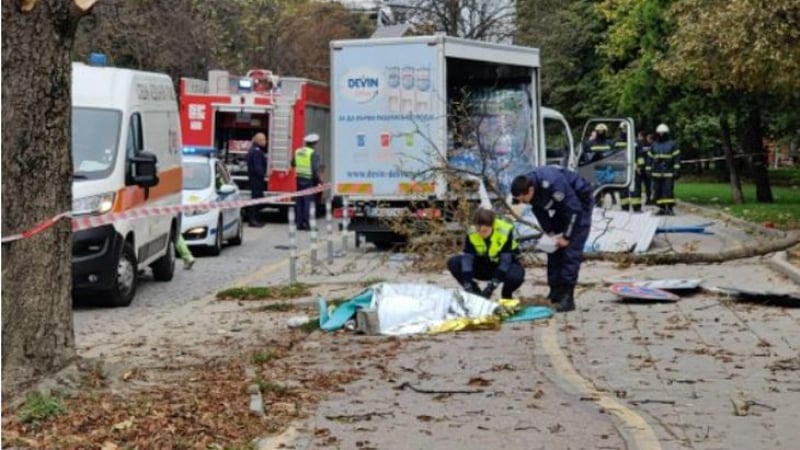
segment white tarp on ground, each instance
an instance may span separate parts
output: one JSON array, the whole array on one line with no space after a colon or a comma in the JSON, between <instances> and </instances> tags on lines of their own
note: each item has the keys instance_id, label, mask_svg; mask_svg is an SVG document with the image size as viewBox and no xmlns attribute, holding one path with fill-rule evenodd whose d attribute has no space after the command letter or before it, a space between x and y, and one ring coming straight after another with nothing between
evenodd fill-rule
<instances>
[{"instance_id":1,"label":"white tarp on ground","mask_svg":"<svg viewBox=\"0 0 800 450\"><path fill-rule=\"evenodd\" d=\"M604 252L626 252L641 253L648 250L656 233L660 220L649 212L635 213L595 208L593 214L591 231L584 249L585 253ZM516 222L515 227L517 238L539 234L537 230L521 222ZM538 222L529 205L521 207L520 217L525 221L538 226ZM536 241L526 241L521 244L523 248L541 247Z\"/></svg>"},{"instance_id":2,"label":"white tarp on ground","mask_svg":"<svg viewBox=\"0 0 800 450\"><path fill-rule=\"evenodd\" d=\"M375 286L370 309L376 309L381 334L390 335L399 335L425 333L430 329L448 320L464 317L477 318L493 315L499 305L480 296L467 293L460 289L447 289L427 284L404 284L382 283Z\"/></svg>"}]
</instances>

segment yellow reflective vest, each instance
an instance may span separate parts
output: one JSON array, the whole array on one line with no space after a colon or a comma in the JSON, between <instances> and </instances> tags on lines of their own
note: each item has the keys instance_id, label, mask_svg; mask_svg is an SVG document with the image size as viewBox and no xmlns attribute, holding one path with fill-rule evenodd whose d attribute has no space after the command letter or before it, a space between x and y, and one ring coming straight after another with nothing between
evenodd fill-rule
<instances>
[{"instance_id":1,"label":"yellow reflective vest","mask_svg":"<svg viewBox=\"0 0 800 450\"><path fill-rule=\"evenodd\" d=\"M296 173L298 178L309 179L313 179L312 157L313 159L314 149L309 147L304 147L296 151L294 158L295 158L295 165Z\"/></svg>"},{"instance_id":2,"label":"yellow reflective vest","mask_svg":"<svg viewBox=\"0 0 800 450\"><path fill-rule=\"evenodd\" d=\"M477 256L488 256L489 260L494 263L499 262L499 256L501 251L509 240L512 239L512 250L517 250L519 245L517 241L513 239L512 232L514 226L510 223L500 219L495 219L493 226L493 232L489 239L490 242L487 250L486 242L478 232L476 227L471 227L468 235L468 239L475 249Z\"/></svg>"}]
</instances>

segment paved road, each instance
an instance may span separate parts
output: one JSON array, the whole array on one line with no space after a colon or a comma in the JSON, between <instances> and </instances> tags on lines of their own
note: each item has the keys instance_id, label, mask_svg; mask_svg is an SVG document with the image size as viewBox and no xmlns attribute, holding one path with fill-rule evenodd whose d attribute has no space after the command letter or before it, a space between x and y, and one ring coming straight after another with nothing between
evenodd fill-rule
<instances>
[{"instance_id":1,"label":"paved road","mask_svg":"<svg viewBox=\"0 0 800 450\"><path fill-rule=\"evenodd\" d=\"M138 328L154 317L167 315L192 301L211 295L251 274L258 269L284 260L289 256L288 243L288 225L274 222L262 228L246 228L243 246L226 246L220 256L209 256L196 251L196 263L191 271L182 270L182 263L178 260L174 280L164 283L154 281L148 270L143 275L135 298L130 306L121 308L96 307L85 301L77 301L74 311L76 341L79 351L109 338L111 334L124 334L125 330ZM309 232L299 232L298 237L300 250L308 247ZM319 225L324 229L323 222Z\"/></svg>"}]
</instances>

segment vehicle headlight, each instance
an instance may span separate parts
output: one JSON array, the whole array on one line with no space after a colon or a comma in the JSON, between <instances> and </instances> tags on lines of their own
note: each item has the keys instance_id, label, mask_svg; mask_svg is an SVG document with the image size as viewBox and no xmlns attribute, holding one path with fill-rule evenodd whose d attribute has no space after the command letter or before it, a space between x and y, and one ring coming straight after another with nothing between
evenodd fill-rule
<instances>
[{"instance_id":1,"label":"vehicle headlight","mask_svg":"<svg viewBox=\"0 0 800 450\"><path fill-rule=\"evenodd\" d=\"M107 193L89 196L76 199L73 199L72 212L73 216L80 215L86 215L90 214L95 215L105 214L111 211L113 207L115 199L115 192Z\"/></svg>"}]
</instances>

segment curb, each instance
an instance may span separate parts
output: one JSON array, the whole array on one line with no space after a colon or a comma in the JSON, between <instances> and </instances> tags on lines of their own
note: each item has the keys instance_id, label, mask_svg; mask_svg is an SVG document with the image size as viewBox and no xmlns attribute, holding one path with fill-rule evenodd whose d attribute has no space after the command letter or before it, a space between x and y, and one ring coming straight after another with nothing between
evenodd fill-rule
<instances>
[{"instance_id":1,"label":"curb","mask_svg":"<svg viewBox=\"0 0 800 450\"><path fill-rule=\"evenodd\" d=\"M782 251L774 254L767 262L770 268L786 276L796 284L800 285L800 269L789 262L786 251Z\"/></svg>"}]
</instances>

